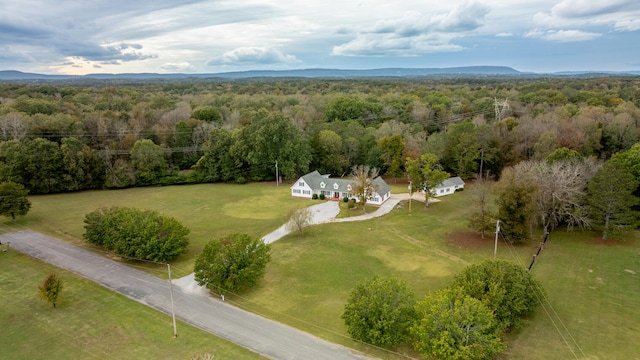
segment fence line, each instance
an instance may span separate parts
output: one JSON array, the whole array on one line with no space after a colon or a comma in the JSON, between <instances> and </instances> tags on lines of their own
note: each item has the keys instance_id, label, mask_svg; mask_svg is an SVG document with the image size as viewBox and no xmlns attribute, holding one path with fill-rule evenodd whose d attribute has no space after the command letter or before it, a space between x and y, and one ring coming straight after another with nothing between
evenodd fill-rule
<instances>
[{"instance_id":1,"label":"fence line","mask_svg":"<svg viewBox=\"0 0 640 360\"><path fill-rule=\"evenodd\" d=\"M541 242L536 254L534 254L531 262L527 270L528 271L530 271L533 266L536 262L538 257L543 249L544 249L544 245L545 245L549 237L549 234L546 230L545 232L544 238L543 242Z\"/></svg>"}]
</instances>

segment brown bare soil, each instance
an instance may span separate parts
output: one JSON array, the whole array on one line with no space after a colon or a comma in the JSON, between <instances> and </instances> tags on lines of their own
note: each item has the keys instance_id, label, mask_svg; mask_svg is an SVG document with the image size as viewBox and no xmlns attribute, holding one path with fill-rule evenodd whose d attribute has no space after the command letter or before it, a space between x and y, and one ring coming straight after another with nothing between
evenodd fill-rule
<instances>
[{"instance_id":1,"label":"brown bare soil","mask_svg":"<svg viewBox=\"0 0 640 360\"><path fill-rule=\"evenodd\" d=\"M493 241L490 234L485 234L485 238L482 240L480 233L468 232L458 232L447 235L447 241L449 245L457 248L468 249L482 249L493 246Z\"/></svg>"},{"instance_id":2,"label":"brown bare soil","mask_svg":"<svg viewBox=\"0 0 640 360\"><path fill-rule=\"evenodd\" d=\"M596 237L592 239L593 244L605 246L635 246L637 242L635 239L626 240L608 239L604 240L600 237Z\"/></svg>"}]
</instances>

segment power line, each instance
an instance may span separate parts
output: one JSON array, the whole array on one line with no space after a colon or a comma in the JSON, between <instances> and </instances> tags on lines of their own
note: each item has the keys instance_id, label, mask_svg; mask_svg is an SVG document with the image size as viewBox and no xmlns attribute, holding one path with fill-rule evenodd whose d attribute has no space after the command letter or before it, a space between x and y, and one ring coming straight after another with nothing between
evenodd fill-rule
<instances>
[{"instance_id":1,"label":"power line","mask_svg":"<svg viewBox=\"0 0 640 360\"><path fill-rule=\"evenodd\" d=\"M581 353L584 358L586 355L575 339L551 304L549 300L541 289L535 289L533 284L529 282L529 286L545 313L568 348L577 360L579 358L569 343L545 306L545 302L565 331L571 339L575 346ZM510 252L511 256L515 258L517 263L525 269L525 266L515 252L512 245L501 231L499 231L500 235Z\"/></svg>"}]
</instances>

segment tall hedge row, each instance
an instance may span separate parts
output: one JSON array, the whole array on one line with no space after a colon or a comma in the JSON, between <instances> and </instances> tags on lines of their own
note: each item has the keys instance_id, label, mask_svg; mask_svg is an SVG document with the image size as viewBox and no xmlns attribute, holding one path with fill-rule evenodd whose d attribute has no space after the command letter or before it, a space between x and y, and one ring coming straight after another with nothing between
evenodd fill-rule
<instances>
[{"instance_id":1,"label":"tall hedge row","mask_svg":"<svg viewBox=\"0 0 640 360\"><path fill-rule=\"evenodd\" d=\"M164 216L154 210L142 210L131 208L113 207L109 208L101 208L85 215L85 231L84 238L89 242L111 251L122 257L160 262L171 260L187 251L189 229L184 226L175 218Z\"/></svg>"}]
</instances>

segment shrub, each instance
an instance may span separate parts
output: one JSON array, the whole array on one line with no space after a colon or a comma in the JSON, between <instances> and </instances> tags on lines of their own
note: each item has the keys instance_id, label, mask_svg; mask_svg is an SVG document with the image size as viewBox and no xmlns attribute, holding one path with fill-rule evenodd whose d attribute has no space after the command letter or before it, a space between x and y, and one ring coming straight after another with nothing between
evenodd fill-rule
<instances>
[{"instance_id":1,"label":"shrub","mask_svg":"<svg viewBox=\"0 0 640 360\"><path fill-rule=\"evenodd\" d=\"M111 251L114 251L117 255L130 258L160 262L171 260L187 251L189 229L185 227L174 218L163 216L156 211L127 208L111 207L113 208L102 208L90 213L85 216L85 232L83 236L87 241Z\"/></svg>"},{"instance_id":2,"label":"shrub","mask_svg":"<svg viewBox=\"0 0 640 360\"><path fill-rule=\"evenodd\" d=\"M529 314L537 305L536 293L544 291L524 268L510 262L501 260L488 260L478 264L469 266L461 273L456 276L453 286L458 287L466 294L483 302L494 314L499 325L503 328L519 327L522 321L522 316Z\"/></svg>"},{"instance_id":3,"label":"shrub","mask_svg":"<svg viewBox=\"0 0 640 360\"><path fill-rule=\"evenodd\" d=\"M318 199L318 194L314 194L316 193L312 194L312 199L314 200Z\"/></svg>"},{"instance_id":4,"label":"shrub","mask_svg":"<svg viewBox=\"0 0 640 360\"><path fill-rule=\"evenodd\" d=\"M352 291L342 316L349 333L354 339L370 343L379 346L395 346L407 339L409 334L409 327L416 319L414 310L415 302L414 294L407 286L404 281L393 277L389 278L376 277L357 286Z\"/></svg>"},{"instance_id":5,"label":"shrub","mask_svg":"<svg viewBox=\"0 0 640 360\"><path fill-rule=\"evenodd\" d=\"M348 203L349 202L349 198L345 196L343 199L344 204L345 203Z\"/></svg>"},{"instance_id":6,"label":"shrub","mask_svg":"<svg viewBox=\"0 0 640 360\"><path fill-rule=\"evenodd\" d=\"M325 198L325 196L322 192L319 196L320 201L321 200L324 200Z\"/></svg>"},{"instance_id":7,"label":"shrub","mask_svg":"<svg viewBox=\"0 0 640 360\"><path fill-rule=\"evenodd\" d=\"M414 339L414 348L427 357L437 359L465 360L472 359L491 359L504 350L505 346L500 337L499 329L496 325L496 320L491 310L487 308L483 302L463 293L461 288L446 288L427 295L416 307L418 319L410 329Z\"/></svg>"},{"instance_id":8,"label":"shrub","mask_svg":"<svg viewBox=\"0 0 640 360\"><path fill-rule=\"evenodd\" d=\"M205 246L201 253L196 257L194 269L196 282L201 286L205 286L209 289L223 295L227 292L238 292L254 286L264 275L266 266L270 259L270 245L266 244L259 238L252 237L246 234L232 234L223 238L210 240Z\"/></svg>"}]
</instances>

